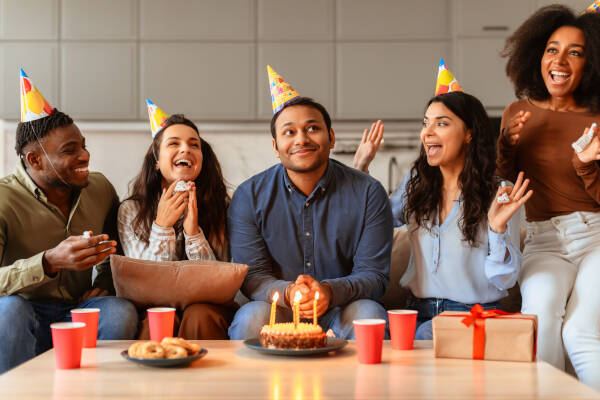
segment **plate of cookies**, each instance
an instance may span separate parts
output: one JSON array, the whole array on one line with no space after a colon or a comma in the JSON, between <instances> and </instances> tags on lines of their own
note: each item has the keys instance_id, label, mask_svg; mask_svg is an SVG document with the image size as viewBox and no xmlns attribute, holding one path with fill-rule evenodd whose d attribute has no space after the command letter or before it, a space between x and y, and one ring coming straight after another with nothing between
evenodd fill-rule
<instances>
[{"instance_id":1,"label":"plate of cookies","mask_svg":"<svg viewBox=\"0 0 600 400\"><path fill-rule=\"evenodd\" d=\"M128 349L121 352L121 354L125 359L148 366L155 367L180 367L189 365L192 362L203 357L207 354L207 350L196 344L190 342L182 338L166 337L161 342L149 341L138 341L132 344Z\"/></svg>"}]
</instances>

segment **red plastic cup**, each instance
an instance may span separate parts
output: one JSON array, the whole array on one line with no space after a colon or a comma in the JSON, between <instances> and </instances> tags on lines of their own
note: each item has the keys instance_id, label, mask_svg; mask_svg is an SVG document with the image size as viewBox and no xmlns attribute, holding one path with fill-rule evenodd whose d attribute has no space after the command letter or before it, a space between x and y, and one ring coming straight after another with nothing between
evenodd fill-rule
<instances>
[{"instance_id":1,"label":"red plastic cup","mask_svg":"<svg viewBox=\"0 0 600 400\"><path fill-rule=\"evenodd\" d=\"M408 350L413 349L414 336L416 327L417 311L413 310L389 310L388 314L392 349L397 350Z\"/></svg>"},{"instance_id":2,"label":"red plastic cup","mask_svg":"<svg viewBox=\"0 0 600 400\"><path fill-rule=\"evenodd\" d=\"M71 369L80 367L83 341L85 327L85 323L79 322L62 322L50 324L55 357L56 368L61 369Z\"/></svg>"},{"instance_id":3,"label":"red plastic cup","mask_svg":"<svg viewBox=\"0 0 600 400\"><path fill-rule=\"evenodd\" d=\"M384 319L362 319L353 321L359 363L366 364L376 364L381 363L383 342L386 322Z\"/></svg>"},{"instance_id":4,"label":"red plastic cup","mask_svg":"<svg viewBox=\"0 0 600 400\"><path fill-rule=\"evenodd\" d=\"M150 338L152 341L161 342L164 337L171 337L173 336L175 309L167 307L158 307L154 308L147 309L149 322Z\"/></svg>"},{"instance_id":5,"label":"red plastic cup","mask_svg":"<svg viewBox=\"0 0 600 400\"><path fill-rule=\"evenodd\" d=\"M95 348L96 346L98 327L99 314L100 310L99 308L80 308L71 310L71 316L73 322L82 322L86 324L83 343L83 348Z\"/></svg>"}]
</instances>

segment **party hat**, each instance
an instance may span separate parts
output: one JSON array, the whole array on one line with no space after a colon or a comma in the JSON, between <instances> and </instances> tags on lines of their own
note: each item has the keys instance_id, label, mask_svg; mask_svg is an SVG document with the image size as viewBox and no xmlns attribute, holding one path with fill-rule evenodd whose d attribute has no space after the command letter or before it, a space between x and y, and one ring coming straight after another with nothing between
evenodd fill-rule
<instances>
[{"instance_id":1,"label":"party hat","mask_svg":"<svg viewBox=\"0 0 600 400\"><path fill-rule=\"evenodd\" d=\"M458 91L462 92L463 90L451 72L447 68L443 59L440 59L440 61L435 91L435 96L446 93Z\"/></svg>"},{"instance_id":2,"label":"party hat","mask_svg":"<svg viewBox=\"0 0 600 400\"><path fill-rule=\"evenodd\" d=\"M300 97L298 93L278 74L268 65L267 65L269 81L269 86L271 94L271 98L273 111L274 114L281 110L286 103L297 97Z\"/></svg>"},{"instance_id":3,"label":"party hat","mask_svg":"<svg viewBox=\"0 0 600 400\"><path fill-rule=\"evenodd\" d=\"M21 112L21 122L29 122L43 118L53 113L53 109L45 99L35 85L33 85L30 79L21 67L20 72L20 90Z\"/></svg>"},{"instance_id":4,"label":"party hat","mask_svg":"<svg viewBox=\"0 0 600 400\"><path fill-rule=\"evenodd\" d=\"M600 11L600 0L594 1L585 11L586 12L593 12Z\"/></svg>"},{"instance_id":5,"label":"party hat","mask_svg":"<svg viewBox=\"0 0 600 400\"><path fill-rule=\"evenodd\" d=\"M164 126L166 119L170 116L148 99L146 99L147 107L151 128L153 138Z\"/></svg>"}]
</instances>

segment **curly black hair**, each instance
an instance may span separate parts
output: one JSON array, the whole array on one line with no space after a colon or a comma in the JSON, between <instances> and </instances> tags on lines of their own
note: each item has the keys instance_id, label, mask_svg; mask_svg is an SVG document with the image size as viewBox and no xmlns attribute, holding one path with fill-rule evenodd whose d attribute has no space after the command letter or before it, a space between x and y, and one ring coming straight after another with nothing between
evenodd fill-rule
<instances>
[{"instance_id":1,"label":"curly black hair","mask_svg":"<svg viewBox=\"0 0 600 400\"><path fill-rule=\"evenodd\" d=\"M514 85L515 93L518 98L527 97L539 101L549 99L550 95L545 85L540 69L540 64L549 38L559 27L570 26L578 28L584 33L586 61L581 82L572 95L577 105L588 108L592 113L600 112L600 13L590 12L579 15L575 14L571 9L563 5L551 5L540 9L531 16L507 39L501 55L508 58L506 69L506 73Z\"/></svg>"},{"instance_id":2,"label":"curly black hair","mask_svg":"<svg viewBox=\"0 0 600 400\"><path fill-rule=\"evenodd\" d=\"M30 143L40 140L55 128L72 125L73 121L71 117L55 108L54 107L53 113L48 116L33 121L25 122L19 122L16 131L16 140L15 149L18 156L23 157L25 156L24 151L25 147Z\"/></svg>"},{"instance_id":3,"label":"curly black hair","mask_svg":"<svg viewBox=\"0 0 600 400\"><path fill-rule=\"evenodd\" d=\"M130 184L131 194L128 199L139 202L140 211L133 221L133 228L138 239L148 244L149 237L153 222L156 216L158 205L162 191L162 175L155 167L158 159L164 131L170 126L180 124L188 126L195 130L198 134L200 139L203 158L201 172L195 180L198 211L198 223L218 258L225 261L228 248L226 233L226 216L229 200L227 189L219 162L210 144L200 137L198 129L194 123L180 114L174 114L165 120L164 125L154 138L143 160L141 171Z\"/></svg>"},{"instance_id":4,"label":"curly black hair","mask_svg":"<svg viewBox=\"0 0 600 400\"><path fill-rule=\"evenodd\" d=\"M481 102L473 96L462 92L451 92L433 97L427 104L426 109L433 103L441 103L462 120L466 128L471 131L471 140L466 147L465 163L464 167L458 178L458 183L462 193L462 215L458 223L463 235L463 240L468 242L472 247L477 246L478 239L477 235L482 223L487 220L487 213L496 192L498 183L494 176L496 152L494 131L490 120ZM431 224L438 212L440 206L443 180L440 167L428 165L425 149L422 145L419 156L412 166L409 179L406 188L406 203L404 210L404 221L415 221L418 226L430 230Z\"/></svg>"}]
</instances>

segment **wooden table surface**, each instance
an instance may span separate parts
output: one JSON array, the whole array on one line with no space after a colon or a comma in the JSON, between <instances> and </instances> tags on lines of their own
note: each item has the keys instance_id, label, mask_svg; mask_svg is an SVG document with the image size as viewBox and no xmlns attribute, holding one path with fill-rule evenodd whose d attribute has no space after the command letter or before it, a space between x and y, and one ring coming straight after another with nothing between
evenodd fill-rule
<instances>
[{"instance_id":1,"label":"wooden table surface","mask_svg":"<svg viewBox=\"0 0 600 400\"><path fill-rule=\"evenodd\" d=\"M286 357L265 355L245 347L241 341L197 341L209 351L206 357L195 362L186 368L166 369L141 366L121 357L120 352L129 347L130 341L99 341L97 349L83 349L82 368L71 370L55 370L52 350L0 376L0 398L31 399L118 399L149 398L171 399L200 398L223 399L338 399L365 398L382 399L389 398L434 399L509 398L600 399L600 394L568 375L543 362L529 363L439 359L433 357L432 343L428 341L416 342L414 351L393 351L389 342L384 342L383 363L376 365L363 365L358 363L354 343L350 342L347 347L337 353L305 357Z\"/></svg>"}]
</instances>

